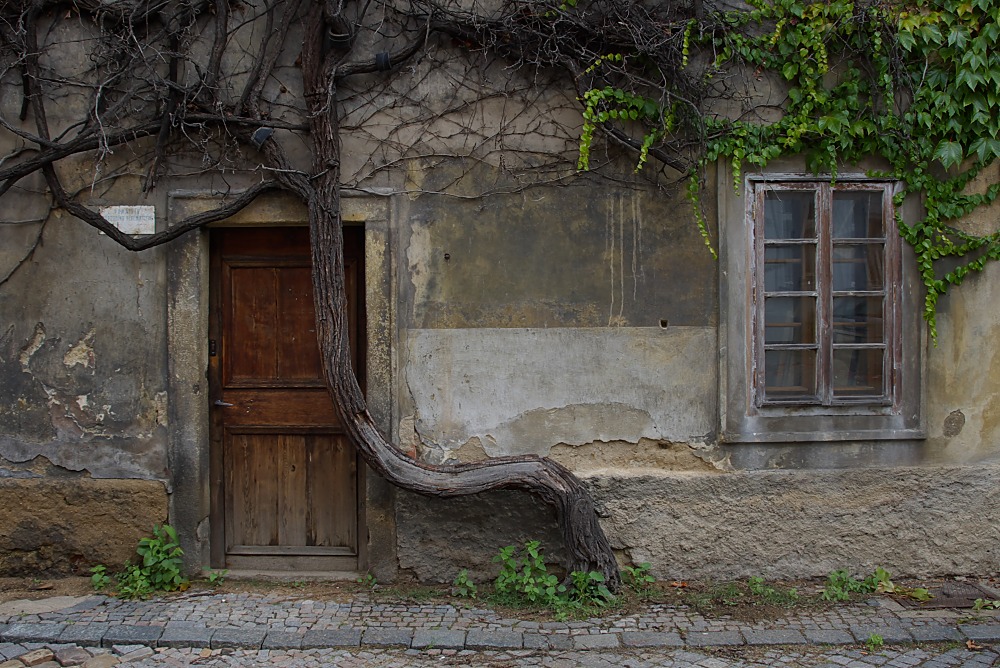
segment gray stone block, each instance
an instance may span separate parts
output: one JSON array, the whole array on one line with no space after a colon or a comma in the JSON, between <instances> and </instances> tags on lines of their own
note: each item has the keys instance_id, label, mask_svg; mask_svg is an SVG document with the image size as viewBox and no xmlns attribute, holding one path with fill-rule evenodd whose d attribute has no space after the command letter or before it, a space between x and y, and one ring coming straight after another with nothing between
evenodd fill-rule
<instances>
[{"instance_id":1,"label":"gray stone block","mask_svg":"<svg viewBox=\"0 0 1000 668\"><path fill-rule=\"evenodd\" d=\"M587 634L572 636L573 640L574 649L580 650L593 649L617 649L620 645L618 634L610 633L604 634Z\"/></svg>"},{"instance_id":2,"label":"gray stone block","mask_svg":"<svg viewBox=\"0 0 1000 668\"><path fill-rule=\"evenodd\" d=\"M316 649L342 647L359 647L361 639L361 629L348 628L350 629L322 630L307 630L303 638L302 649Z\"/></svg>"},{"instance_id":3,"label":"gray stone block","mask_svg":"<svg viewBox=\"0 0 1000 668\"><path fill-rule=\"evenodd\" d=\"M469 629L466 639L466 647L470 649L493 649L497 648L506 649L519 649L523 647L523 633L519 631L493 630L482 629Z\"/></svg>"},{"instance_id":4,"label":"gray stone block","mask_svg":"<svg viewBox=\"0 0 1000 668\"><path fill-rule=\"evenodd\" d=\"M372 627L361 632L361 645L373 645L377 647L409 647L413 639L413 629L397 628Z\"/></svg>"},{"instance_id":5,"label":"gray stone block","mask_svg":"<svg viewBox=\"0 0 1000 668\"><path fill-rule=\"evenodd\" d=\"M687 646L694 647L735 646L744 645L744 640L741 634L736 631L709 631L705 632L687 632L685 640Z\"/></svg>"},{"instance_id":6,"label":"gray stone block","mask_svg":"<svg viewBox=\"0 0 1000 668\"><path fill-rule=\"evenodd\" d=\"M955 627L935 624L933 625L917 626L913 626L908 629L910 633L916 642L936 642L959 641L963 639L963 635Z\"/></svg>"},{"instance_id":7,"label":"gray stone block","mask_svg":"<svg viewBox=\"0 0 1000 668\"><path fill-rule=\"evenodd\" d=\"M971 640L976 641L996 642L1000 640L1000 625L994 624L986 624L980 625L964 624L959 626L959 629L964 636Z\"/></svg>"},{"instance_id":8,"label":"gray stone block","mask_svg":"<svg viewBox=\"0 0 1000 668\"><path fill-rule=\"evenodd\" d=\"M25 653L26 649L25 647L19 644L3 642L0 642L0 659L7 660Z\"/></svg>"},{"instance_id":9,"label":"gray stone block","mask_svg":"<svg viewBox=\"0 0 1000 668\"><path fill-rule=\"evenodd\" d=\"M412 640L411 647L418 648L463 649L465 646L466 632L462 630L432 629L419 629L414 632Z\"/></svg>"},{"instance_id":10,"label":"gray stone block","mask_svg":"<svg viewBox=\"0 0 1000 668\"><path fill-rule=\"evenodd\" d=\"M211 649L231 648L248 649L260 649L266 633L265 629L217 629L212 636L211 641Z\"/></svg>"},{"instance_id":11,"label":"gray stone block","mask_svg":"<svg viewBox=\"0 0 1000 668\"><path fill-rule=\"evenodd\" d=\"M796 630L786 629L764 630L755 630L747 629L742 632L748 645L796 645L807 644L807 640L803 634Z\"/></svg>"},{"instance_id":12,"label":"gray stone block","mask_svg":"<svg viewBox=\"0 0 1000 668\"><path fill-rule=\"evenodd\" d=\"M262 643L262 649L302 649L303 639L302 634L279 631L268 631L266 634Z\"/></svg>"},{"instance_id":13,"label":"gray stone block","mask_svg":"<svg viewBox=\"0 0 1000 668\"><path fill-rule=\"evenodd\" d=\"M164 631L163 627L145 626L119 625L110 627L103 635L100 646L109 648L115 645L146 645L154 647Z\"/></svg>"},{"instance_id":14,"label":"gray stone block","mask_svg":"<svg viewBox=\"0 0 1000 668\"><path fill-rule=\"evenodd\" d=\"M677 632L624 632L622 635L622 642L625 647L680 647L684 646L684 641Z\"/></svg>"},{"instance_id":15,"label":"gray stone block","mask_svg":"<svg viewBox=\"0 0 1000 668\"><path fill-rule=\"evenodd\" d=\"M179 648L206 648L211 647L211 639L215 629L203 627L169 626L164 629L157 646Z\"/></svg>"},{"instance_id":16,"label":"gray stone block","mask_svg":"<svg viewBox=\"0 0 1000 668\"><path fill-rule=\"evenodd\" d=\"M913 642L913 636L904 628L899 626L879 625L869 625L860 625L852 626L850 630L855 639L859 642L864 643L873 635L881 636L884 642L889 644L898 643L908 643Z\"/></svg>"},{"instance_id":17,"label":"gray stone block","mask_svg":"<svg viewBox=\"0 0 1000 668\"><path fill-rule=\"evenodd\" d=\"M7 642L18 643L55 643L67 625L60 623L14 623L9 625L3 633L2 639Z\"/></svg>"},{"instance_id":18,"label":"gray stone block","mask_svg":"<svg viewBox=\"0 0 1000 668\"><path fill-rule=\"evenodd\" d=\"M572 636L562 633L561 633L547 635L548 650L563 651L573 649L573 645ZM523 640L525 648L528 648L528 639L529 634L525 634Z\"/></svg>"},{"instance_id":19,"label":"gray stone block","mask_svg":"<svg viewBox=\"0 0 1000 668\"><path fill-rule=\"evenodd\" d=\"M400 628L391 628L374 627L363 630L361 640L362 645L381 646L410 647L414 633L412 629Z\"/></svg>"},{"instance_id":20,"label":"gray stone block","mask_svg":"<svg viewBox=\"0 0 1000 668\"><path fill-rule=\"evenodd\" d=\"M104 635L110 628L110 624L106 623L88 623L84 624L68 624L60 635L58 641L61 643L78 645L84 647L100 647Z\"/></svg>"},{"instance_id":21,"label":"gray stone block","mask_svg":"<svg viewBox=\"0 0 1000 668\"><path fill-rule=\"evenodd\" d=\"M813 644L818 644L841 645L852 644L856 642L853 636L848 632L843 630L821 629L805 629L803 633L808 641Z\"/></svg>"}]
</instances>

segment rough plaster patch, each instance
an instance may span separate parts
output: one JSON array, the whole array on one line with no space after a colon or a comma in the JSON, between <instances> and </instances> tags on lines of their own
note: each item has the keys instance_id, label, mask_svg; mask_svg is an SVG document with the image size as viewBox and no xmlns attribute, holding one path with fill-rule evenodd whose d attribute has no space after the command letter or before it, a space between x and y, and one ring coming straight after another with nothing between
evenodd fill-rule
<instances>
[{"instance_id":1,"label":"rough plaster patch","mask_svg":"<svg viewBox=\"0 0 1000 668\"><path fill-rule=\"evenodd\" d=\"M965 424L966 419L964 413L959 410L954 410L945 418L942 431L944 435L950 437L957 436L961 431Z\"/></svg>"},{"instance_id":2,"label":"rough plaster patch","mask_svg":"<svg viewBox=\"0 0 1000 668\"><path fill-rule=\"evenodd\" d=\"M714 354L717 333L711 328L679 327L666 330L658 328L456 329L406 331L404 378L407 397L416 418L414 426L422 441L452 453L473 438L479 438L490 456L531 453L546 454L557 443L582 444L596 440L637 442L642 438L680 442L709 442L715 421L716 399L714 366L705 364Z\"/></svg>"},{"instance_id":3,"label":"rough plaster patch","mask_svg":"<svg viewBox=\"0 0 1000 668\"><path fill-rule=\"evenodd\" d=\"M741 472L718 475L624 469L596 472L583 478L606 515L601 522L614 547L628 551L636 562L650 561L657 577L736 579L754 575L797 578L821 576L840 567L864 573L879 565L899 575L924 576L938 574L993 573L1000 569L1000 466L980 466Z\"/></svg>"},{"instance_id":4,"label":"rough plaster patch","mask_svg":"<svg viewBox=\"0 0 1000 668\"><path fill-rule=\"evenodd\" d=\"M75 366L80 365L86 368L94 368L95 364L95 358L93 346L93 342L95 331L92 327L82 339L75 344L70 346L63 358L63 365L71 368Z\"/></svg>"}]
</instances>

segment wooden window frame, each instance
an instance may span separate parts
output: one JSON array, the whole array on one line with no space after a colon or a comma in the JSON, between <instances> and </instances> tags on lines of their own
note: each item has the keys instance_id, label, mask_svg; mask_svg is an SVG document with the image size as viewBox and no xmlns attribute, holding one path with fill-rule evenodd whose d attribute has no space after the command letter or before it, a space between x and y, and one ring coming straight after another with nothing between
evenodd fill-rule
<instances>
[{"instance_id":1,"label":"wooden window frame","mask_svg":"<svg viewBox=\"0 0 1000 668\"><path fill-rule=\"evenodd\" d=\"M911 196L892 204L900 189L894 182L869 177L864 170L877 170L885 167L875 161L858 165L855 172L844 168L835 179L805 172L803 160L788 160L775 165L773 171L744 174L738 189L733 189L733 175L727 164L719 163L715 173L719 228L719 442L733 444L802 444L851 441L857 448L889 440L919 440L926 437L925 378L925 353L928 331L922 317L923 289L912 251L898 236L894 222L889 222L885 232L887 247L893 249L886 261L885 276L888 303L893 304L885 336L892 344L883 374L885 394L875 400L869 397L810 403L759 400L756 372L762 361L757 357L758 321L756 296L763 280L756 268L761 264L754 221L755 199L758 190L777 187L803 190L821 183L848 189L885 189L891 196L883 198L883 205L895 206L891 215L914 221L923 214L919 198Z\"/></svg>"},{"instance_id":2,"label":"wooden window frame","mask_svg":"<svg viewBox=\"0 0 1000 668\"><path fill-rule=\"evenodd\" d=\"M901 376L895 361L901 352L901 332L899 328L900 236L895 232L894 183L885 181L856 181L852 182L761 180L751 182L753 251L751 264L754 283L751 293L753 333L753 382L754 402L757 407L776 406L895 406ZM815 341L810 343L766 343L765 303L767 297L815 298ZM882 299L882 339L880 343L847 344L834 342L833 297L878 297ZM881 290L834 290L834 248L839 245L880 242L884 245L881 255L883 273ZM767 194L781 192L809 193L813 196L814 236L797 240L766 238L764 213ZM797 244L816 246L815 279L811 290L767 291L765 281L765 250L769 247L790 247ZM810 396L768 397L765 385L765 355L769 351L816 351L812 382L815 392ZM835 238L833 232L833 203L834 193L881 193L882 236L878 237ZM833 360L835 350L882 350L881 388L867 395L855 396L836 396L834 385Z\"/></svg>"}]
</instances>

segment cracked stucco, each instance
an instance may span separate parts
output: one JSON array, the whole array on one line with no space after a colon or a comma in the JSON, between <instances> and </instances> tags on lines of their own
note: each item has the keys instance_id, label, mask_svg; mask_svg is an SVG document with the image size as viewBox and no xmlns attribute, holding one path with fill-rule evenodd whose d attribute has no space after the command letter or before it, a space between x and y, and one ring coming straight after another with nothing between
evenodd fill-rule
<instances>
[{"instance_id":1,"label":"cracked stucco","mask_svg":"<svg viewBox=\"0 0 1000 668\"><path fill-rule=\"evenodd\" d=\"M416 446L428 461L446 461L474 438L488 456L527 454L547 455L556 444L581 445L595 441L619 441L637 443L642 439L698 444L708 441L714 418L714 372L700 365L711 356L715 340L714 330L698 328L625 328L483 329L411 330L407 333L404 377L407 394L400 433L412 434Z\"/></svg>"},{"instance_id":2,"label":"cracked stucco","mask_svg":"<svg viewBox=\"0 0 1000 668\"><path fill-rule=\"evenodd\" d=\"M81 223L67 219L47 227L43 242L35 252L32 262L20 268L0 289L0 364L0 458L12 466L27 465L41 457L64 472L103 478L167 479L166 432L165 322L150 315L164 312L162 252L128 253ZM0 229L0 244L7 239Z\"/></svg>"},{"instance_id":3,"label":"cracked stucco","mask_svg":"<svg viewBox=\"0 0 1000 668\"><path fill-rule=\"evenodd\" d=\"M164 437L166 395L163 391L150 394L139 379L138 385L130 379L116 375L106 378L96 378L99 360L97 328L91 327L70 343L48 333L46 325L40 321L34 327L30 337L17 349L13 326L4 334L2 347L7 351L0 360L17 360L18 369L2 361L3 374L15 396L6 397L0 408L0 422L9 428L0 436L0 457L13 463L27 462L41 455L57 466L73 471L84 471L98 477L161 477L165 469L158 447Z\"/></svg>"}]
</instances>

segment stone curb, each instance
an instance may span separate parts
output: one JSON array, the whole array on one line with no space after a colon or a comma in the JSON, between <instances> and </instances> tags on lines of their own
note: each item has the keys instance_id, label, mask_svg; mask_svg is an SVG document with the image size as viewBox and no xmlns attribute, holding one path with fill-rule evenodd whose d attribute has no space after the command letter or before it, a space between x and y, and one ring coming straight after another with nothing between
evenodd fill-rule
<instances>
[{"instance_id":1,"label":"stone curb","mask_svg":"<svg viewBox=\"0 0 1000 668\"><path fill-rule=\"evenodd\" d=\"M303 633L262 628L216 628L177 626L135 626L100 623L67 624L46 622L32 623L0 624L0 643L43 645L74 645L85 647L133 646L182 648L299 650L325 648L390 647L486 650L532 649L547 650L602 650L622 648L705 648L742 646L825 645L829 646L863 644L873 635L879 635L888 644L957 641L1000 642L1000 624L925 625L906 628L899 626L853 626L848 630L745 629L738 631L706 631L686 633L618 630L602 633L572 635L564 633L547 634L517 630L477 629L422 629L379 627L307 630Z\"/></svg>"}]
</instances>

